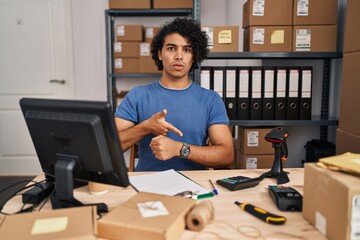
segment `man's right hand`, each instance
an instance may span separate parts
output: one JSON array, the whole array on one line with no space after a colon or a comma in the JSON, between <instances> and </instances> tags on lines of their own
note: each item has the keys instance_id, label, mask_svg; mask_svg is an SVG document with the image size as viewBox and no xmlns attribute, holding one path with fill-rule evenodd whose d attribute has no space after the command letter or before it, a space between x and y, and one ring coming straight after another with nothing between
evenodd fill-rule
<instances>
[{"instance_id":1,"label":"man's right hand","mask_svg":"<svg viewBox=\"0 0 360 240\"><path fill-rule=\"evenodd\" d=\"M182 137L183 135L183 133L178 129L171 124L167 122L166 123L165 117L167 114L167 110L165 109L163 109L163 111L156 113L149 119L147 121L147 126L151 132L153 134L157 136L160 135L167 135L169 131L172 131Z\"/></svg>"}]
</instances>

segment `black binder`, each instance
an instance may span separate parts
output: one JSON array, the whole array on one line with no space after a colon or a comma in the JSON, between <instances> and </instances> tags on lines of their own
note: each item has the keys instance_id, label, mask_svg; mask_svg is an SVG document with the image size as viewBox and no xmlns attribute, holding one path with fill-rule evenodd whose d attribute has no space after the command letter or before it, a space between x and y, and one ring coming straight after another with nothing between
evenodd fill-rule
<instances>
[{"instance_id":1,"label":"black binder","mask_svg":"<svg viewBox=\"0 0 360 240\"><path fill-rule=\"evenodd\" d=\"M275 110L274 103L275 105L274 96L275 80L274 82L275 76L275 68L273 67L264 67L263 70L263 83L262 100L263 98L262 107L262 116L263 120L274 120L275 118Z\"/></svg>"},{"instance_id":2,"label":"black binder","mask_svg":"<svg viewBox=\"0 0 360 240\"><path fill-rule=\"evenodd\" d=\"M261 120L262 118L262 68L260 67L252 67L251 69L250 82L251 82L250 89L250 120Z\"/></svg>"},{"instance_id":3,"label":"black binder","mask_svg":"<svg viewBox=\"0 0 360 240\"><path fill-rule=\"evenodd\" d=\"M201 67L200 74L200 86L206 89L212 90L211 85L211 68L209 67Z\"/></svg>"},{"instance_id":4,"label":"black binder","mask_svg":"<svg viewBox=\"0 0 360 240\"><path fill-rule=\"evenodd\" d=\"M286 93L287 71L288 71L286 67L278 67L276 68L275 81L276 86L275 89L275 119L278 120L285 120L286 118Z\"/></svg>"},{"instance_id":5,"label":"black binder","mask_svg":"<svg viewBox=\"0 0 360 240\"><path fill-rule=\"evenodd\" d=\"M299 109L300 107L299 119L302 120L311 120L311 113L312 85L312 67L303 67L301 68L300 81L300 102Z\"/></svg>"},{"instance_id":6,"label":"black binder","mask_svg":"<svg viewBox=\"0 0 360 240\"><path fill-rule=\"evenodd\" d=\"M250 102L250 97L249 99L250 93L250 68L248 67L239 67L238 70L237 79L237 83L236 87L237 91L237 99L238 97L237 106L237 119L240 120L249 120L250 118L250 106L249 108Z\"/></svg>"},{"instance_id":7,"label":"black binder","mask_svg":"<svg viewBox=\"0 0 360 240\"><path fill-rule=\"evenodd\" d=\"M298 67L290 67L288 74L287 83L287 120L298 120L299 118L299 98L300 68Z\"/></svg>"},{"instance_id":8,"label":"black binder","mask_svg":"<svg viewBox=\"0 0 360 240\"><path fill-rule=\"evenodd\" d=\"M227 113L227 114L230 120L236 120L237 116L236 109L237 111L236 100L236 77L237 73L236 68L231 68L227 67L225 71L225 77L224 79L226 92L225 90L225 105Z\"/></svg>"}]
</instances>

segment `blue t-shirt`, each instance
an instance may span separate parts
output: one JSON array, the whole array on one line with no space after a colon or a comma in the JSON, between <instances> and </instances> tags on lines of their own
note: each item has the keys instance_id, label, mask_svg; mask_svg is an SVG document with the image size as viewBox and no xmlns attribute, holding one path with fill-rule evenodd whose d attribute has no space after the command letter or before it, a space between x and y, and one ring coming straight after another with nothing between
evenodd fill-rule
<instances>
[{"instance_id":1,"label":"blue t-shirt","mask_svg":"<svg viewBox=\"0 0 360 240\"><path fill-rule=\"evenodd\" d=\"M171 131L166 136L174 140L200 146L204 146L208 137L208 128L214 124L224 124L228 125L229 121L224 104L220 96L216 92L205 89L192 82L187 89L175 90L166 88L157 81L145 86L138 86L132 89L117 108L115 114L116 117L136 123L140 123L148 119L154 114L167 108L167 114L164 119L183 132L183 138ZM135 171L159 171L171 169L180 170L201 170L206 168L189 160L178 157L165 161L159 160L155 158L149 145L154 135L150 134L141 139L139 143L139 161Z\"/></svg>"}]
</instances>

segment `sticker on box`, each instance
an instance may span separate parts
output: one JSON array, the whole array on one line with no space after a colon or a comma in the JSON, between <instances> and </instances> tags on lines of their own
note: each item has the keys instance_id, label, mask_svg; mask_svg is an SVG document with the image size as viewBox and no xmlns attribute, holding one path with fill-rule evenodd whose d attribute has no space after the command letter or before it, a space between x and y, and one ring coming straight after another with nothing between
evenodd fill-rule
<instances>
[{"instance_id":1,"label":"sticker on box","mask_svg":"<svg viewBox=\"0 0 360 240\"><path fill-rule=\"evenodd\" d=\"M308 16L309 12L309 0L297 0L297 16Z\"/></svg>"},{"instance_id":2,"label":"sticker on box","mask_svg":"<svg viewBox=\"0 0 360 240\"><path fill-rule=\"evenodd\" d=\"M259 132L257 131L249 131L247 134L247 146L251 147L255 147L259 146Z\"/></svg>"},{"instance_id":3,"label":"sticker on box","mask_svg":"<svg viewBox=\"0 0 360 240\"><path fill-rule=\"evenodd\" d=\"M264 16L264 10L265 0L253 0L253 10L252 15L255 16Z\"/></svg>"},{"instance_id":4,"label":"sticker on box","mask_svg":"<svg viewBox=\"0 0 360 240\"><path fill-rule=\"evenodd\" d=\"M297 29L296 32L296 51L310 51L311 49L311 30L309 29Z\"/></svg>"},{"instance_id":5,"label":"sticker on box","mask_svg":"<svg viewBox=\"0 0 360 240\"><path fill-rule=\"evenodd\" d=\"M254 28L253 31L253 44L264 44L265 30L264 28Z\"/></svg>"}]
</instances>

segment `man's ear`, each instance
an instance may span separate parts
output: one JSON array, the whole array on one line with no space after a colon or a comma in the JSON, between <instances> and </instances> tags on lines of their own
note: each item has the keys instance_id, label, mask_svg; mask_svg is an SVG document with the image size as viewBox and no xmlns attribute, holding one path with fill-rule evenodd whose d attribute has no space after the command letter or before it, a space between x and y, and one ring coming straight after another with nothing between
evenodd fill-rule
<instances>
[{"instance_id":1,"label":"man's ear","mask_svg":"<svg viewBox=\"0 0 360 240\"><path fill-rule=\"evenodd\" d=\"M163 61L162 60L162 57L161 50L158 50L158 56L159 60Z\"/></svg>"}]
</instances>

